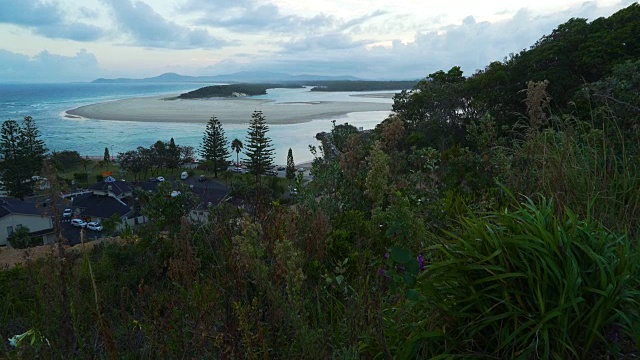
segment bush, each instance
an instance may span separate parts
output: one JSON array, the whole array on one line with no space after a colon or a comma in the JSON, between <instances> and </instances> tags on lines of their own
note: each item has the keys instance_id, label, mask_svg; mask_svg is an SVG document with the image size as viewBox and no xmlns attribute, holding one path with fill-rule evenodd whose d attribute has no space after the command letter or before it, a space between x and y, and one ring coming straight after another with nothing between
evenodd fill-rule
<instances>
[{"instance_id":1,"label":"bush","mask_svg":"<svg viewBox=\"0 0 640 360\"><path fill-rule=\"evenodd\" d=\"M514 211L494 212L482 217L463 218L457 234L446 232L430 249L432 262L419 278L417 288L427 308L437 314L435 327L446 336L447 341L440 344L447 353L455 353L467 356L475 355L502 358L585 358L597 345L617 341L607 336L607 330L613 328L621 329L632 338L640 319L637 309L640 303L638 255L627 236L615 234L589 221L581 221L569 210L560 211L554 208L553 201L542 199L538 204L531 201L518 205Z\"/></svg>"},{"instance_id":2,"label":"bush","mask_svg":"<svg viewBox=\"0 0 640 360\"><path fill-rule=\"evenodd\" d=\"M23 226L19 228L8 237L8 241L13 248L20 249L25 249L30 247L42 245L43 242L41 237L37 237L33 238L30 236L30 232L29 228Z\"/></svg>"}]
</instances>

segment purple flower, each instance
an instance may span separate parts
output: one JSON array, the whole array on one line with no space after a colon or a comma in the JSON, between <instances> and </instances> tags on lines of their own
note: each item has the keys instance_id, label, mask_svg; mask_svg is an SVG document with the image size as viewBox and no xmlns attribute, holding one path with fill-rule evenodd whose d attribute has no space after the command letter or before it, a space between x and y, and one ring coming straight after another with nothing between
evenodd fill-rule
<instances>
[{"instance_id":1,"label":"purple flower","mask_svg":"<svg viewBox=\"0 0 640 360\"><path fill-rule=\"evenodd\" d=\"M385 269L380 267L377 272L378 276L385 276L386 272L386 270Z\"/></svg>"},{"instance_id":2,"label":"purple flower","mask_svg":"<svg viewBox=\"0 0 640 360\"><path fill-rule=\"evenodd\" d=\"M389 258L389 253L388 252L384 254L383 259L386 260Z\"/></svg>"},{"instance_id":3,"label":"purple flower","mask_svg":"<svg viewBox=\"0 0 640 360\"><path fill-rule=\"evenodd\" d=\"M420 254L418 254L417 260L418 260L420 272L424 270L424 259L422 255Z\"/></svg>"}]
</instances>

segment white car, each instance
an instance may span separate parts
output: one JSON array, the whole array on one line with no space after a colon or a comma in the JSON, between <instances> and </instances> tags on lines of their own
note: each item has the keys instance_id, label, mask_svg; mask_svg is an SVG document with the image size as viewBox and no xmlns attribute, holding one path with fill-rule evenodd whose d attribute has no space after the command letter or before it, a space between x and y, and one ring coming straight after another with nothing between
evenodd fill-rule
<instances>
[{"instance_id":1,"label":"white car","mask_svg":"<svg viewBox=\"0 0 640 360\"><path fill-rule=\"evenodd\" d=\"M305 171L305 169L301 167L302 168L298 168L297 171L300 173L304 173Z\"/></svg>"},{"instance_id":2,"label":"white car","mask_svg":"<svg viewBox=\"0 0 640 360\"><path fill-rule=\"evenodd\" d=\"M64 218L71 217L72 213L72 209L68 208L67 208L63 211L62 215Z\"/></svg>"},{"instance_id":3,"label":"white car","mask_svg":"<svg viewBox=\"0 0 640 360\"><path fill-rule=\"evenodd\" d=\"M161 182L165 181L164 177L160 176L158 178L157 176L157 181L160 182Z\"/></svg>"},{"instance_id":4,"label":"white car","mask_svg":"<svg viewBox=\"0 0 640 360\"><path fill-rule=\"evenodd\" d=\"M89 222L88 224L87 222L86 228L90 230L97 231L99 232L103 230L103 227L100 223L96 222Z\"/></svg>"},{"instance_id":5,"label":"white car","mask_svg":"<svg viewBox=\"0 0 640 360\"><path fill-rule=\"evenodd\" d=\"M81 219L72 219L71 221L71 225L76 227L85 228L87 225L87 223Z\"/></svg>"}]
</instances>

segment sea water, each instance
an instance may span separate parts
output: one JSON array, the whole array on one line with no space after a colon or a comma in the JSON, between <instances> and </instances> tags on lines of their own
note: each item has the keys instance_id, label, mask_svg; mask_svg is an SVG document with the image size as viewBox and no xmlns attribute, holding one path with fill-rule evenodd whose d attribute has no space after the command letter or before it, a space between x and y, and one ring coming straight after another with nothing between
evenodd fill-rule
<instances>
[{"instance_id":1,"label":"sea water","mask_svg":"<svg viewBox=\"0 0 640 360\"><path fill-rule=\"evenodd\" d=\"M185 83L96 84L92 83L69 83L65 84L0 84L0 120L14 119L19 121L25 116L32 116L42 134L42 138L50 151L74 150L85 156L102 156L106 147L112 155L122 152L135 149L139 146L148 147L158 140L167 141L173 137L177 145L193 146L197 153L202 141L207 118L200 124L189 123L141 122L83 119L73 119L65 117L65 111L81 106L100 102L145 96L174 95L197 89L208 84ZM269 135L275 149L275 164L286 164L287 150L291 147L296 164L309 161L313 158L308 145L320 145L314 136L319 132L331 130L332 120L338 124L347 123L366 129L372 129L390 114L386 111L353 112L342 116L317 119L300 124L270 125ZM393 100L386 98L360 97L356 92L311 92L309 88L299 89L269 89L267 95L252 97L280 102L299 103L321 101L365 101L391 104ZM249 119L246 124L227 124L222 126L230 143L235 138L245 141Z\"/></svg>"}]
</instances>

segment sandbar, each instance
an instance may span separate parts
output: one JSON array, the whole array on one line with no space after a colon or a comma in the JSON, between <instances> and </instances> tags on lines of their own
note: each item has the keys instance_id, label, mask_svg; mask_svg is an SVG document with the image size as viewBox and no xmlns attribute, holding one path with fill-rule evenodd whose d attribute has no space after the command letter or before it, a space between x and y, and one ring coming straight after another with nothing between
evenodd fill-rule
<instances>
[{"instance_id":1,"label":"sandbar","mask_svg":"<svg viewBox=\"0 0 640 360\"><path fill-rule=\"evenodd\" d=\"M391 104L371 102L331 101L316 101L305 103L279 103L271 100L244 98L179 99L171 99L166 96L145 97L111 101L84 106L66 111L66 115L91 119L147 122L198 123L205 123L214 115L224 124L242 124L250 122L253 111L259 110L263 112L268 124L289 124L306 122L316 119L322 119L354 112L375 111L391 111Z\"/></svg>"}]
</instances>

